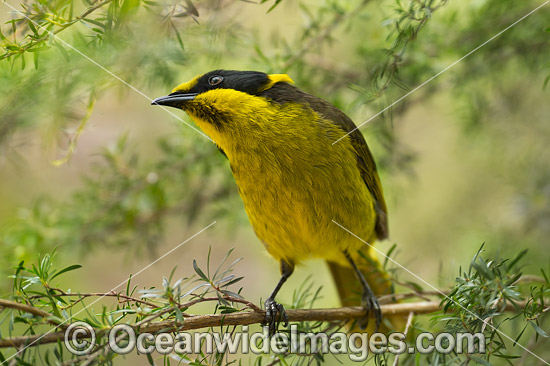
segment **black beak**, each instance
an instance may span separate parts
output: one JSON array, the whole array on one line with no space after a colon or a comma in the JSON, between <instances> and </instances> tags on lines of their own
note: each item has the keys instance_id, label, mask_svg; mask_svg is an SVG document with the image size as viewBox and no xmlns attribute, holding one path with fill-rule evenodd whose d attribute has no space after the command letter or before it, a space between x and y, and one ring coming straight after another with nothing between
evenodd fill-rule
<instances>
[{"instance_id":1,"label":"black beak","mask_svg":"<svg viewBox=\"0 0 550 366\"><path fill-rule=\"evenodd\" d=\"M199 93L185 93L175 92L177 93L172 93L166 96L160 97L152 101L151 105L169 106L170 107L180 108L186 102L194 99Z\"/></svg>"}]
</instances>

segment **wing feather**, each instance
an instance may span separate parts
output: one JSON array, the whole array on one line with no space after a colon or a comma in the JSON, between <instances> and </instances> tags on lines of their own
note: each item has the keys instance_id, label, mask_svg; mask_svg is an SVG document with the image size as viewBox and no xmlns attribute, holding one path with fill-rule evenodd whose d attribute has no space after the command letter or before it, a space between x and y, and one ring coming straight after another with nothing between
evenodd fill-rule
<instances>
[{"instance_id":1,"label":"wing feather","mask_svg":"<svg viewBox=\"0 0 550 366\"><path fill-rule=\"evenodd\" d=\"M358 168L365 183L373 199L377 216L375 227L375 231L378 239L382 240L388 237L388 230L387 209L383 194L382 187L374 159L362 134L356 127L352 120L348 116L333 105L322 99L304 92L297 88L286 83L278 83L269 89L259 95L269 98L278 103L297 102L304 102L308 104L312 110L341 128L345 133L349 133L349 137L357 158Z\"/></svg>"}]
</instances>

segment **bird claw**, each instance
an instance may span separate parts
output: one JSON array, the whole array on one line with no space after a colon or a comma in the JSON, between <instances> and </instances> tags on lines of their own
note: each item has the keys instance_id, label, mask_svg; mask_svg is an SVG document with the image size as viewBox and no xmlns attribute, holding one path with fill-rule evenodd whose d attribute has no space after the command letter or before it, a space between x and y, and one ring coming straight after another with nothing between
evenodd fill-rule
<instances>
[{"instance_id":1,"label":"bird claw","mask_svg":"<svg viewBox=\"0 0 550 366\"><path fill-rule=\"evenodd\" d=\"M282 322L285 327L288 326L288 317L284 308L281 304L277 303L274 299L267 299L265 302L265 307L266 315L263 323L261 324L264 326L268 326L269 334L271 336L277 332L279 324Z\"/></svg>"},{"instance_id":2,"label":"bird claw","mask_svg":"<svg viewBox=\"0 0 550 366\"><path fill-rule=\"evenodd\" d=\"M364 330L368 326L369 316L371 311L375 312L374 313L375 323L375 332L377 332L379 328L381 323L382 317L381 309L378 301L375 295L371 292L364 292L362 298L362 306L365 308L366 314L365 318L359 319L358 324L360 329Z\"/></svg>"}]
</instances>

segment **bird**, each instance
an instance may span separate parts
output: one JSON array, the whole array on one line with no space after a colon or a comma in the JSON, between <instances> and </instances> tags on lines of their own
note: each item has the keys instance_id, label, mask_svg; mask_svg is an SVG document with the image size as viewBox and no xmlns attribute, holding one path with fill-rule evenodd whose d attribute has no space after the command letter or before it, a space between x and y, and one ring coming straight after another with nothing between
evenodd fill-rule
<instances>
[{"instance_id":1,"label":"bird","mask_svg":"<svg viewBox=\"0 0 550 366\"><path fill-rule=\"evenodd\" d=\"M264 303L266 315L263 324L268 327L271 335L276 332L280 323L289 325L285 308L274 299L297 265L311 258L321 258L327 261L336 285L342 304L346 306L361 304L365 309L365 317L357 322L363 330L367 325L369 316L373 314L377 330L383 320L377 295L393 293L392 284L376 258L372 244L388 237L388 216L381 183L375 162L364 137L350 118L343 112L325 100L299 89L287 74L269 74L257 71L219 70L205 73L175 87L170 94L154 99L152 105L167 106L185 111L199 128L212 140L223 155L227 158L247 215L255 233L269 254L279 262L281 278Z\"/></svg>"}]
</instances>

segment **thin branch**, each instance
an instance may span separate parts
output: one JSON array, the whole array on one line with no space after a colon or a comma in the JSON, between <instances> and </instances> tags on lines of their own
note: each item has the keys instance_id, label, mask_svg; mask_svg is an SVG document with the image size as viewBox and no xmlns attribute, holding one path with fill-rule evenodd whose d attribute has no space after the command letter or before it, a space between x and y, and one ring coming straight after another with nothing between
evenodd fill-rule
<instances>
[{"instance_id":1,"label":"thin branch","mask_svg":"<svg viewBox=\"0 0 550 366\"><path fill-rule=\"evenodd\" d=\"M143 304L149 306L153 308L157 308L162 305L152 303L144 300L119 293L112 291L105 293L93 292L95 293L68 293L60 289L56 288L51 288L52 290L57 292L54 296L69 297L80 297L82 298L69 305L73 306L77 303L88 297L115 297L123 299L127 301L119 301L120 303L127 302L134 302ZM45 297L45 295L34 295L29 297L29 299L35 299Z\"/></svg>"},{"instance_id":2,"label":"thin branch","mask_svg":"<svg viewBox=\"0 0 550 366\"><path fill-rule=\"evenodd\" d=\"M263 313L263 310L253 303L249 301L224 294L222 297L225 300L235 303L240 303L245 305L249 308L255 312ZM188 308L196 304L204 302L213 301L218 301L221 299L218 297L199 297L199 298L177 305L180 310ZM173 311L172 306L156 313L144 319L137 323L137 326L141 326L148 323L151 323L151 321ZM183 313L183 316L191 317L191 315Z\"/></svg>"},{"instance_id":3,"label":"thin branch","mask_svg":"<svg viewBox=\"0 0 550 366\"><path fill-rule=\"evenodd\" d=\"M449 294L449 290L443 290L441 291L415 291L407 293L402 293L382 295L378 298L379 302L382 304L399 301L411 298L419 298L424 300L429 301L428 297L430 296L443 297Z\"/></svg>"},{"instance_id":4,"label":"thin branch","mask_svg":"<svg viewBox=\"0 0 550 366\"><path fill-rule=\"evenodd\" d=\"M160 331L171 332L186 331L221 326L261 324L265 318L265 311L244 311L239 313L199 315L186 318L183 323L176 324L174 319L144 324L136 327L139 333L154 333ZM287 309L288 320L292 322L309 321L337 321L357 319L365 316L365 309L359 306L323 309ZM422 301L424 302L388 304L381 305L382 314L386 316L402 315L407 316L412 312L416 314L430 314L441 310L441 301ZM12 348L30 344L34 345L54 343L64 339L65 332L53 332L40 335L14 337L6 339L0 339L0 348ZM504 309L508 311L517 311L516 306L524 303L510 304ZM103 329L95 331L98 338L106 334L111 329ZM87 339L87 334L82 333L79 337Z\"/></svg>"},{"instance_id":5,"label":"thin branch","mask_svg":"<svg viewBox=\"0 0 550 366\"><path fill-rule=\"evenodd\" d=\"M89 8L76 18L76 21L82 20L83 19L96 10L113 1L111 0L105 0L101 2L99 2L95 5Z\"/></svg>"},{"instance_id":6,"label":"thin branch","mask_svg":"<svg viewBox=\"0 0 550 366\"><path fill-rule=\"evenodd\" d=\"M412 321L414 316L414 312L411 311L408 316L405 328L403 333L406 337L412 324ZM396 354L394 361L393 366L398 366L399 362L399 354Z\"/></svg>"},{"instance_id":7,"label":"thin branch","mask_svg":"<svg viewBox=\"0 0 550 366\"><path fill-rule=\"evenodd\" d=\"M61 326L62 322L56 319L54 315L43 310L39 308L33 306L12 301L3 299L0 299L0 308L9 308L18 310L43 318L50 324L56 326Z\"/></svg>"},{"instance_id":8,"label":"thin branch","mask_svg":"<svg viewBox=\"0 0 550 366\"><path fill-rule=\"evenodd\" d=\"M332 32L342 23L348 19L356 15L368 4L370 0L363 0L358 6L351 11L347 13L337 13L329 24L322 29L316 36L312 38L299 50L293 55L287 61L283 66L283 70L287 69L297 60L302 58L310 49L319 44L331 35Z\"/></svg>"}]
</instances>

